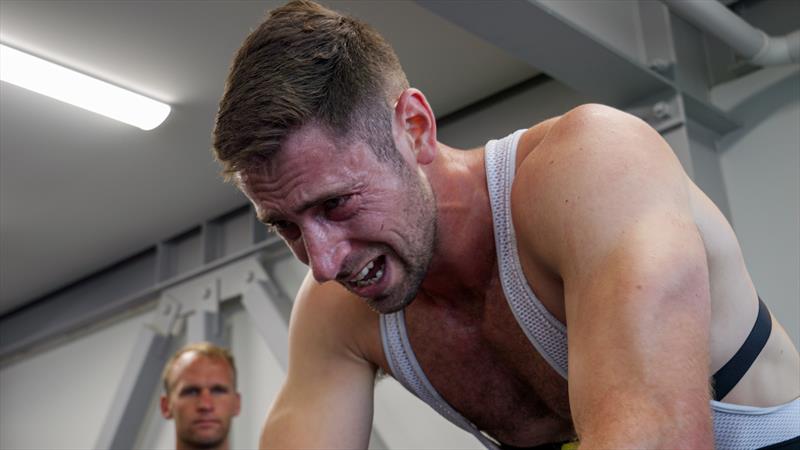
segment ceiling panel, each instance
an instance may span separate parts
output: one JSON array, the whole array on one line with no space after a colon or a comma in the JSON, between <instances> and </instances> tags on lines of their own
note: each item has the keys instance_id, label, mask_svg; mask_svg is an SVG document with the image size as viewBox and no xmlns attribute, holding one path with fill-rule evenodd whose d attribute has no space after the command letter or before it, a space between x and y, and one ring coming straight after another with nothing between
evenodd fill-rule
<instances>
[{"instance_id":1,"label":"ceiling panel","mask_svg":"<svg viewBox=\"0 0 800 450\"><path fill-rule=\"evenodd\" d=\"M2 42L171 104L174 110L164 124L149 133L37 95L5 83L0 84L0 315L217 215L244 203L242 195L220 181L209 151L214 116L230 59L248 32L258 24L266 11L279 3L270 1L0 1L0 38ZM373 1L325 2L369 21L394 45L412 83L427 94L437 115L444 115L535 75L535 70L409 1Z\"/></svg>"}]
</instances>

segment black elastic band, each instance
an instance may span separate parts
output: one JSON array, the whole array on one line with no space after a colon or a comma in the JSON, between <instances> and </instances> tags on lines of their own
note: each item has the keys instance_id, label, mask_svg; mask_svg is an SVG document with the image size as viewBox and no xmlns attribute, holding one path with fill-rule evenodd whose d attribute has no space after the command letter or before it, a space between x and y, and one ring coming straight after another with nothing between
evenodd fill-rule
<instances>
[{"instance_id":1,"label":"black elastic band","mask_svg":"<svg viewBox=\"0 0 800 450\"><path fill-rule=\"evenodd\" d=\"M719 401L729 393L744 375L750 367L765 345L771 333L772 323L768 309L759 297L759 309L756 321L750 333L745 341L733 357L721 368L714 374L712 378L715 391L715 400Z\"/></svg>"},{"instance_id":2,"label":"black elastic band","mask_svg":"<svg viewBox=\"0 0 800 450\"><path fill-rule=\"evenodd\" d=\"M758 450L796 450L800 449L800 436L796 437L788 440L769 445L761 448Z\"/></svg>"},{"instance_id":3,"label":"black elastic band","mask_svg":"<svg viewBox=\"0 0 800 450\"><path fill-rule=\"evenodd\" d=\"M565 442L541 444L534 447L517 447L506 444L500 443L498 447L502 450L561 450L562 446L570 441Z\"/></svg>"}]
</instances>

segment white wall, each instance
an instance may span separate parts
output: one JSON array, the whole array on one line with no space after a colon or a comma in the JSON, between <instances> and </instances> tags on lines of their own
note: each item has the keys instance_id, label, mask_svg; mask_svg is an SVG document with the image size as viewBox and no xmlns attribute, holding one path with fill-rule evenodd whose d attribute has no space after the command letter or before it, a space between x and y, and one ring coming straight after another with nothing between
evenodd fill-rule
<instances>
[{"instance_id":1,"label":"white wall","mask_svg":"<svg viewBox=\"0 0 800 450\"><path fill-rule=\"evenodd\" d=\"M745 77L715 88L712 92L714 101L734 114L746 125L743 129L729 136L718 144L723 175L727 188L734 229L740 239L745 259L758 292L795 342L800 348L800 72L796 65L762 70Z\"/></svg>"},{"instance_id":2,"label":"white wall","mask_svg":"<svg viewBox=\"0 0 800 450\"><path fill-rule=\"evenodd\" d=\"M142 324L149 317L150 311L143 311L93 331L69 342L17 361L0 368L0 449L89 449L94 447L106 414L109 409L129 355L132 351Z\"/></svg>"}]
</instances>

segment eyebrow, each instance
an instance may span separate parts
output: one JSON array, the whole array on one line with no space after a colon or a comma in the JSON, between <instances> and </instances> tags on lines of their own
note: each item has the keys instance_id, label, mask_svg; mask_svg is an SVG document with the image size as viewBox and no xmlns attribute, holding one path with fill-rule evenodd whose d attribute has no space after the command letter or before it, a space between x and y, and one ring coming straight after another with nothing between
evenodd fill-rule
<instances>
[{"instance_id":1,"label":"eyebrow","mask_svg":"<svg viewBox=\"0 0 800 450\"><path fill-rule=\"evenodd\" d=\"M189 384L184 386L180 389L180 393L195 389L202 390L203 388L214 389L222 388L229 391L233 389L231 386L224 383L214 383L209 385L195 384Z\"/></svg>"}]
</instances>

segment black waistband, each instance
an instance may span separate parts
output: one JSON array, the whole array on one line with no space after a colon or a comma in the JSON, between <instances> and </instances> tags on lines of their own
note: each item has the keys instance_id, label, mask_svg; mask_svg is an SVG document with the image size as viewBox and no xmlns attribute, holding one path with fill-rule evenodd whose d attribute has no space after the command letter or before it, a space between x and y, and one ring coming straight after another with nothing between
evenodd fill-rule
<instances>
[{"instance_id":1,"label":"black waistband","mask_svg":"<svg viewBox=\"0 0 800 450\"><path fill-rule=\"evenodd\" d=\"M568 442L552 443L538 445L534 447L517 447L506 444L500 443L498 447L502 450L561 450L563 444L569 443Z\"/></svg>"},{"instance_id":2,"label":"black waistband","mask_svg":"<svg viewBox=\"0 0 800 450\"><path fill-rule=\"evenodd\" d=\"M715 392L714 399L719 401L728 394L745 374L765 345L771 333L772 323L769 312L763 301L759 297L759 309L755 324L747 338L735 355L721 368L713 375L712 380Z\"/></svg>"},{"instance_id":3,"label":"black waistband","mask_svg":"<svg viewBox=\"0 0 800 450\"><path fill-rule=\"evenodd\" d=\"M759 309L755 323L744 343L729 361L713 375L712 380L715 391L715 400L719 401L727 395L745 374L766 344L771 333L772 323L769 312L763 301L759 297ZM504 450L559 450L564 443L552 443L539 446L522 448L500 443L499 447ZM792 440L793 445L798 443Z\"/></svg>"},{"instance_id":4,"label":"black waistband","mask_svg":"<svg viewBox=\"0 0 800 450\"><path fill-rule=\"evenodd\" d=\"M761 447L759 450L800 450L800 436L796 437L788 440L769 445L765 447Z\"/></svg>"}]
</instances>

